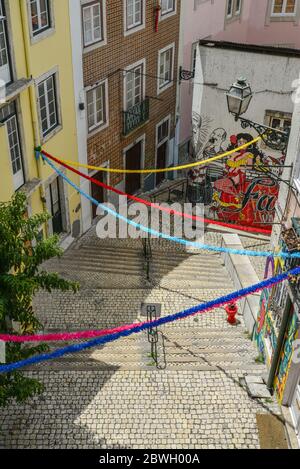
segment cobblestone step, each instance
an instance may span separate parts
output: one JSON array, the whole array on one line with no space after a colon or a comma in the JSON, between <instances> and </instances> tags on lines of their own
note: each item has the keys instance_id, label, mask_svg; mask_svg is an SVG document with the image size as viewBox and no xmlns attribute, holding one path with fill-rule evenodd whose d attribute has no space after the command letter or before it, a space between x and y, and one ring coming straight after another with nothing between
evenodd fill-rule
<instances>
[{"instance_id":1,"label":"cobblestone step","mask_svg":"<svg viewBox=\"0 0 300 469\"><path fill-rule=\"evenodd\" d=\"M153 365L145 365L142 363L135 363L123 365L113 364L87 362L63 363L54 362L50 365L44 366L39 365L37 366L29 366L23 371L44 371L57 372L66 371L73 372L78 371L82 372L97 371L101 372L104 371L150 371L154 373L162 373ZM225 371L227 372L232 371L234 372L238 369L240 373L251 374L255 374L262 375L266 367L250 364L240 364L240 366L226 364L226 368L221 365L214 365L191 363L193 364L183 363L184 364L167 363L167 370L179 372L188 371L198 371L205 372Z\"/></svg>"},{"instance_id":2,"label":"cobblestone step","mask_svg":"<svg viewBox=\"0 0 300 469\"><path fill-rule=\"evenodd\" d=\"M101 261L79 260L69 260L67 259L57 267L55 264L48 265L48 268L54 268L58 267L62 269L68 270L73 268L83 272L97 272L120 273L123 275L129 274L132 275L140 275L143 271L143 265L141 261L135 264L123 262L113 263L109 264L101 263Z\"/></svg>"}]
</instances>

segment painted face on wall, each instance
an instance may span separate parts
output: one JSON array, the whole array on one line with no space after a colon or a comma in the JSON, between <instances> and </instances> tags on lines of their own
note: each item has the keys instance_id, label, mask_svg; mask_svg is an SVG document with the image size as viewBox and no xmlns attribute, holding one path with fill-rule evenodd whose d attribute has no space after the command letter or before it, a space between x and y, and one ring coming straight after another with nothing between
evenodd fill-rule
<instances>
[{"instance_id":1,"label":"painted face on wall","mask_svg":"<svg viewBox=\"0 0 300 469\"><path fill-rule=\"evenodd\" d=\"M227 135L227 132L222 128L216 128L212 133L206 146L206 149L211 149L215 148L217 150L221 148L222 144L226 139Z\"/></svg>"},{"instance_id":2,"label":"painted face on wall","mask_svg":"<svg viewBox=\"0 0 300 469\"><path fill-rule=\"evenodd\" d=\"M239 147L244 145L248 143L248 141L246 139L242 138L238 139L238 143L237 141L238 145L237 146Z\"/></svg>"}]
</instances>

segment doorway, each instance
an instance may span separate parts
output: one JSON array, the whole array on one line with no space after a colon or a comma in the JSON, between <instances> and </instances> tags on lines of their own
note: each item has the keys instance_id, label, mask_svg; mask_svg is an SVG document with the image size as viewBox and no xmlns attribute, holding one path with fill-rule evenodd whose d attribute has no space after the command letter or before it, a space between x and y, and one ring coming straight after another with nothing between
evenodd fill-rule
<instances>
[{"instance_id":1,"label":"doorway","mask_svg":"<svg viewBox=\"0 0 300 469\"><path fill-rule=\"evenodd\" d=\"M125 164L126 170L141 170L142 168L143 143L143 140L141 140L135 144L126 151L125 152ZM141 188L141 174L130 173L126 174L125 181L125 189L126 193L131 195L137 193Z\"/></svg>"},{"instance_id":2,"label":"doorway","mask_svg":"<svg viewBox=\"0 0 300 469\"><path fill-rule=\"evenodd\" d=\"M170 125L170 116L169 116L157 125L156 138L156 168L161 169L166 168L168 164L169 152L169 147ZM166 172L156 173L156 187L166 178Z\"/></svg>"},{"instance_id":3,"label":"doorway","mask_svg":"<svg viewBox=\"0 0 300 469\"><path fill-rule=\"evenodd\" d=\"M104 197L105 199L104 188L92 182L91 183L91 191L92 197L100 203L104 203L105 202ZM106 178L103 171L100 171L95 174L92 177L101 183L106 183ZM96 204L92 204L92 217L94 220L97 216L97 208Z\"/></svg>"},{"instance_id":4,"label":"doorway","mask_svg":"<svg viewBox=\"0 0 300 469\"><path fill-rule=\"evenodd\" d=\"M59 182L59 178L57 178L49 185L50 191L50 199L51 207L52 221L52 225L53 233L59 234L62 233L63 229L63 224L61 204L60 193Z\"/></svg>"}]
</instances>

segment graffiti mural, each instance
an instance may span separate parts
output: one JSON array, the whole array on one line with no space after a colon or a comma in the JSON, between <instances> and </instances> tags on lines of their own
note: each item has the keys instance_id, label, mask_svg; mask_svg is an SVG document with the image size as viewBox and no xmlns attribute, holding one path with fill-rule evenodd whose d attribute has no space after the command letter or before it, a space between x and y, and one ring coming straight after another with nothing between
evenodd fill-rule
<instances>
[{"instance_id":1,"label":"graffiti mural","mask_svg":"<svg viewBox=\"0 0 300 469\"><path fill-rule=\"evenodd\" d=\"M266 289L262 291L260 299L260 308L257 320L257 322L255 334L255 341L256 341L259 353L264 359L265 362L267 358L265 349L264 332L265 323L267 310L268 310L268 305L270 293L270 289Z\"/></svg>"},{"instance_id":2,"label":"graffiti mural","mask_svg":"<svg viewBox=\"0 0 300 469\"><path fill-rule=\"evenodd\" d=\"M208 217L230 223L234 223L271 229L275 213L275 206L278 196L280 179L285 156L277 157L265 154L256 143L243 150L235 152L228 157L212 163L194 168L188 174L189 181L188 198L191 203L203 203L206 208L205 212ZM208 135L209 122L202 119L198 114L193 113L193 142L191 146L193 159L198 161L205 160L223 153L232 150L252 141L255 137L249 133L239 133L230 137L228 142L228 132L223 128L216 128Z\"/></svg>"},{"instance_id":3,"label":"graffiti mural","mask_svg":"<svg viewBox=\"0 0 300 469\"><path fill-rule=\"evenodd\" d=\"M285 387L287 382L292 361L293 351L293 342L297 339L298 335L298 317L296 313L294 313L290 322L285 338L284 346L281 354L280 363L276 377L275 382L275 388L277 396L280 402L282 401ZM293 312L293 306L292 308L292 314Z\"/></svg>"},{"instance_id":4,"label":"graffiti mural","mask_svg":"<svg viewBox=\"0 0 300 469\"><path fill-rule=\"evenodd\" d=\"M272 290L264 290L261 295L260 302L260 310L258 315L255 333L255 339L259 352L269 367L271 363L277 345L279 332L282 324L282 318L288 302L289 293L286 287L286 282L279 285L275 285ZM293 355L293 342L298 338L299 324L298 314L294 310L293 304L291 302L289 313L290 318L284 339L284 344L282 349L274 383L274 388L279 402L282 402L286 385L291 367ZM286 270L285 261L281 258L276 258L275 262L273 257L271 257L267 259L265 273L265 279L270 278L281 273ZM282 246L277 248L282 249Z\"/></svg>"}]
</instances>

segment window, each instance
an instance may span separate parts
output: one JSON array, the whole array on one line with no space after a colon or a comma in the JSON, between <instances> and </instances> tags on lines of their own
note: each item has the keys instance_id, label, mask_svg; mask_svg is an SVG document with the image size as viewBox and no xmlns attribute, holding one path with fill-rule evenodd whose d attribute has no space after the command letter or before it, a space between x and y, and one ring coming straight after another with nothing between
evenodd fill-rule
<instances>
[{"instance_id":1,"label":"window","mask_svg":"<svg viewBox=\"0 0 300 469\"><path fill-rule=\"evenodd\" d=\"M236 0L235 7L235 15L239 15L241 11L241 0Z\"/></svg>"},{"instance_id":2,"label":"window","mask_svg":"<svg viewBox=\"0 0 300 469\"><path fill-rule=\"evenodd\" d=\"M0 81L3 80L6 84L11 81L11 77L9 59L7 41L7 34L5 20L6 22L4 9L3 7L2 0L0 0L0 57Z\"/></svg>"},{"instance_id":3,"label":"window","mask_svg":"<svg viewBox=\"0 0 300 469\"><path fill-rule=\"evenodd\" d=\"M169 117L159 125L157 131L157 141L158 147L161 143L162 144L167 140L169 139L169 129L170 119Z\"/></svg>"},{"instance_id":4,"label":"window","mask_svg":"<svg viewBox=\"0 0 300 469\"><path fill-rule=\"evenodd\" d=\"M226 12L226 16L227 20L232 20L236 19L240 16L242 8L242 0L227 0Z\"/></svg>"},{"instance_id":5,"label":"window","mask_svg":"<svg viewBox=\"0 0 300 469\"><path fill-rule=\"evenodd\" d=\"M50 75L48 78L42 81L38 85L38 100L40 117L42 129L43 136L45 136L51 132L54 128L58 126L57 100L56 94L55 75Z\"/></svg>"},{"instance_id":6,"label":"window","mask_svg":"<svg viewBox=\"0 0 300 469\"><path fill-rule=\"evenodd\" d=\"M83 35L84 41L84 47L97 43L104 41L103 15L103 0L87 4L82 7Z\"/></svg>"},{"instance_id":7,"label":"window","mask_svg":"<svg viewBox=\"0 0 300 469\"><path fill-rule=\"evenodd\" d=\"M160 77L158 86L159 92L171 86L172 86L173 78L174 56L174 44L159 52L159 77Z\"/></svg>"},{"instance_id":8,"label":"window","mask_svg":"<svg viewBox=\"0 0 300 469\"><path fill-rule=\"evenodd\" d=\"M176 0L161 0L161 17L176 13Z\"/></svg>"},{"instance_id":9,"label":"window","mask_svg":"<svg viewBox=\"0 0 300 469\"><path fill-rule=\"evenodd\" d=\"M291 129L292 115L288 113L274 112L268 112L266 113L267 119L267 124L268 126L281 131L288 131Z\"/></svg>"},{"instance_id":10,"label":"window","mask_svg":"<svg viewBox=\"0 0 300 469\"><path fill-rule=\"evenodd\" d=\"M107 81L105 81L98 86L88 91L87 92L87 109L88 127L89 133L97 128L101 128L108 123L108 111L107 106L108 98L107 85Z\"/></svg>"},{"instance_id":11,"label":"window","mask_svg":"<svg viewBox=\"0 0 300 469\"><path fill-rule=\"evenodd\" d=\"M127 31L142 25L144 20L143 21L143 16L144 0L125 0L126 4L126 29Z\"/></svg>"},{"instance_id":12,"label":"window","mask_svg":"<svg viewBox=\"0 0 300 469\"><path fill-rule=\"evenodd\" d=\"M25 180L23 166L18 124L16 106L14 102L0 109L0 121L6 124L9 148L12 168L14 186L15 190L19 189L20 187L24 185Z\"/></svg>"},{"instance_id":13,"label":"window","mask_svg":"<svg viewBox=\"0 0 300 469\"><path fill-rule=\"evenodd\" d=\"M232 17L233 13L233 0L228 0L227 5L227 16L228 18Z\"/></svg>"},{"instance_id":14,"label":"window","mask_svg":"<svg viewBox=\"0 0 300 469\"><path fill-rule=\"evenodd\" d=\"M145 71L143 62L126 72L125 81L125 109L126 111L136 105L141 103L144 99L144 75Z\"/></svg>"},{"instance_id":15,"label":"window","mask_svg":"<svg viewBox=\"0 0 300 469\"><path fill-rule=\"evenodd\" d=\"M296 14L297 0L273 0L272 11L272 16L293 16Z\"/></svg>"},{"instance_id":16,"label":"window","mask_svg":"<svg viewBox=\"0 0 300 469\"><path fill-rule=\"evenodd\" d=\"M34 36L42 32L50 27L49 0L30 0L31 21L32 31Z\"/></svg>"}]
</instances>

